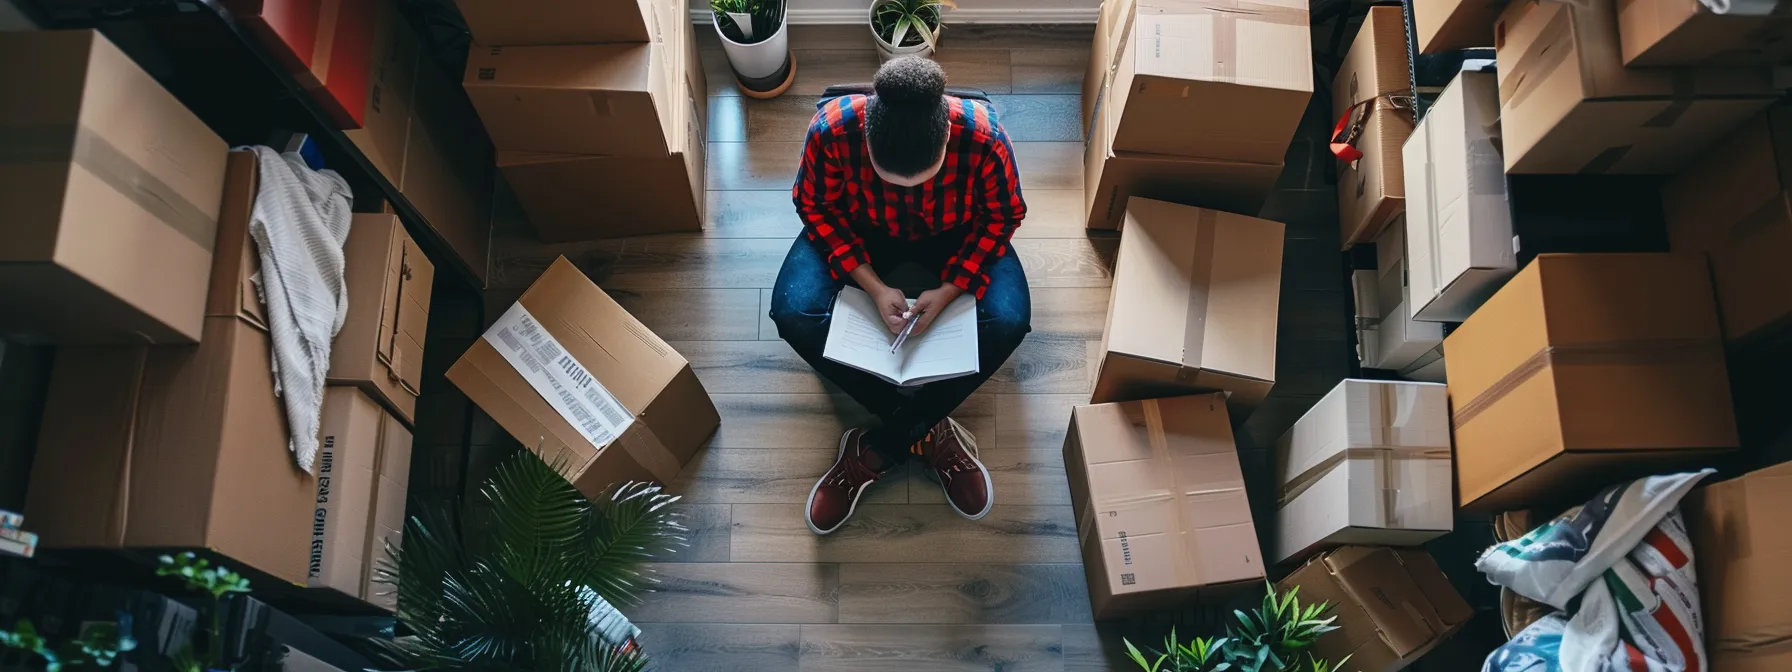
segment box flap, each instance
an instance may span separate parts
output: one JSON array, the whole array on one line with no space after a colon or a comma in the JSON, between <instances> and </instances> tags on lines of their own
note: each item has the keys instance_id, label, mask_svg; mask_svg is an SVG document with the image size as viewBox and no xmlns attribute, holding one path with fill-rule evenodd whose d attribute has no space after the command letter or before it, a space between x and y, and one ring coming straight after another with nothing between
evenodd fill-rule
<instances>
[{"instance_id":1,"label":"box flap","mask_svg":"<svg viewBox=\"0 0 1792 672\"><path fill-rule=\"evenodd\" d=\"M433 265L403 228L395 223L392 229L394 239L391 249L393 254L388 266L387 295L382 306L381 329L378 358L387 369L389 379L396 381L412 396L416 396L421 388L422 360L433 281Z\"/></svg>"},{"instance_id":2,"label":"box flap","mask_svg":"<svg viewBox=\"0 0 1792 672\"><path fill-rule=\"evenodd\" d=\"M266 329L266 314L257 289L251 278L260 270L260 258L249 232L249 225L256 196L259 189L259 157L252 151L234 151L229 153L205 312L207 316L236 316Z\"/></svg>"},{"instance_id":3,"label":"box flap","mask_svg":"<svg viewBox=\"0 0 1792 672\"><path fill-rule=\"evenodd\" d=\"M1792 639L1792 613L1785 609L1784 596L1792 592L1792 575L1785 571L1792 558L1792 526L1787 525L1792 513L1792 464L1782 464L1704 487L1688 497L1687 523L1695 544L1695 558L1714 669L1740 669L1757 670L1782 669L1784 664L1792 661L1792 651L1761 644Z\"/></svg>"},{"instance_id":4,"label":"box flap","mask_svg":"<svg viewBox=\"0 0 1792 672\"><path fill-rule=\"evenodd\" d=\"M1394 653L1402 658L1411 657L1455 630L1472 615L1472 611L1448 584L1430 556L1421 551L1399 551L1390 548L1346 547L1327 554L1323 561L1338 583L1364 611L1382 639ZM1424 584L1418 578L1422 574L1428 578ZM1441 589L1448 592L1431 592Z\"/></svg>"},{"instance_id":5,"label":"box flap","mask_svg":"<svg viewBox=\"0 0 1792 672\"><path fill-rule=\"evenodd\" d=\"M464 86L498 149L557 152L596 155L664 157L670 150L671 139L683 130L673 126L672 68L681 62L683 47L662 43L613 44L475 48L469 55Z\"/></svg>"}]
</instances>

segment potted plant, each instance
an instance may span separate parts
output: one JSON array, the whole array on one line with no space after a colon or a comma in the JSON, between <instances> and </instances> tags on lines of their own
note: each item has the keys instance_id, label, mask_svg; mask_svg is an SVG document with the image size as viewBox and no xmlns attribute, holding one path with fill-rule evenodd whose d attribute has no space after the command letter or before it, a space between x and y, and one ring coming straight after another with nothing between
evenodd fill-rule
<instances>
[{"instance_id":1,"label":"potted plant","mask_svg":"<svg viewBox=\"0 0 1792 672\"><path fill-rule=\"evenodd\" d=\"M1340 629L1334 624L1336 616L1324 617L1332 606L1327 602L1302 606L1297 596L1298 586L1278 595L1276 587L1271 584L1260 608L1249 611L1234 611L1238 623L1228 625L1226 636L1212 639L1198 637L1186 643L1178 639L1174 628L1167 637L1161 650L1146 653L1127 640L1123 640L1128 658L1144 672L1343 672L1351 656L1335 661L1318 658L1308 650L1322 635Z\"/></svg>"},{"instance_id":2,"label":"potted plant","mask_svg":"<svg viewBox=\"0 0 1792 672\"><path fill-rule=\"evenodd\" d=\"M772 98L785 92L794 80L796 63L789 49L785 15L785 0L710 0L714 23L738 85L744 95L755 98Z\"/></svg>"},{"instance_id":3,"label":"potted plant","mask_svg":"<svg viewBox=\"0 0 1792 672\"><path fill-rule=\"evenodd\" d=\"M896 57L912 55L928 57L936 50L938 37L942 27L942 7L956 8L955 0L872 0L869 23L881 60L886 61Z\"/></svg>"}]
</instances>

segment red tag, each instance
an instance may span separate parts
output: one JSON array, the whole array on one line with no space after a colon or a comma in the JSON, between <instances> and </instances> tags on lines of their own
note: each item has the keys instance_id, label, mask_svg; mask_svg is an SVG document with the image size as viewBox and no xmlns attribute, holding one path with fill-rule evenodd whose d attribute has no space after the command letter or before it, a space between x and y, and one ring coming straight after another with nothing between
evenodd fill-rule
<instances>
[{"instance_id":1,"label":"red tag","mask_svg":"<svg viewBox=\"0 0 1792 672\"><path fill-rule=\"evenodd\" d=\"M1368 107L1377 100L1373 98L1351 106L1336 122L1329 146L1332 153L1340 160L1353 164L1363 158L1363 152L1355 146L1361 135L1367 116Z\"/></svg>"}]
</instances>

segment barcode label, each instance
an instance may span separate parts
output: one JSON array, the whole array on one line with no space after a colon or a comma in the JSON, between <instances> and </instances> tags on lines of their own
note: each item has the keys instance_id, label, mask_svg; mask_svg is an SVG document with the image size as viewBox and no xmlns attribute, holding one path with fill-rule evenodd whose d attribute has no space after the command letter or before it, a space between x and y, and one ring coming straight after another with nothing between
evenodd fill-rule
<instances>
[{"instance_id":1,"label":"barcode label","mask_svg":"<svg viewBox=\"0 0 1792 672\"><path fill-rule=\"evenodd\" d=\"M533 389L594 446L602 448L621 435L633 421L633 414L555 340L521 304L512 305L483 336L529 383Z\"/></svg>"}]
</instances>

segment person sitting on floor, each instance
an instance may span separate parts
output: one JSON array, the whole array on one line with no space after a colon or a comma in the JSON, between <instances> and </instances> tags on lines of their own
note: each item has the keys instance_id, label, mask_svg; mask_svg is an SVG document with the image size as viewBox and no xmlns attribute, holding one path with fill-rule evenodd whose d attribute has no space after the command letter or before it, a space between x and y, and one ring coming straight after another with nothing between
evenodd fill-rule
<instances>
[{"instance_id":1,"label":"person sitting on floor","mask_svg":"<svg viewBox=\"0 0 1792 672\"><path fill-rule=\"evenodd\" d=\"M877 480L914 454L920 457L956 512L974 521L987 515L994 504L993 483L977 456L974 437L948 416L1006 361L1030 331L1030 294L1022 265L1010 248L1010 239L1026 214L1012 145L989 104L945 95L945 74L935 61L907 56L885 63L874 77L874 94L844 96L822 103L809 128L792 196L805 228L787 255L774 286L770 315L782 337L801 357L879 419L876 427L850 429L840 438L837 461L822 475L810 493L805 514L809 528L820 536L836 531L852 516L861 497ZM836 295L849 283L871 295L892 333L902 330L912 309L920 314L913 333L919 335L946 306L967 292L976 298L980 371L973 374L905 389L823 357ZM940 284L919 294L911 310L903 291L887 286L878 273L911 262L939 272Z\"/></svg>"}]
</instances>

